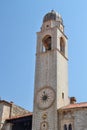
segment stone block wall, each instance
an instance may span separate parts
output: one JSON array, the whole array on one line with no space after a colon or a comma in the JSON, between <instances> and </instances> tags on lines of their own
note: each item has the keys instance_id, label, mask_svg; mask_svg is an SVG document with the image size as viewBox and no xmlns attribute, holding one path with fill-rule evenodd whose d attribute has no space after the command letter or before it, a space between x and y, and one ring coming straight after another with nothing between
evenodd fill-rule
<instances>
[{"instance_id":1,"label":"stone block wall","mask_svg":"<svg viewBox=\"0 0 87 130\"><path fill-rule=\"evenodd\" d=\"M2 129L6 126L4 126L5 120L11 118L25 115L31 113L29 111L22 108L23 107L18 106L11 102L6 102L8 101L1 100L0 103L0 130L4 130Z\"/></svg>"},{"instance_id":2,"label":"stone block wall","mask_svg":"<svg viewBox=\"0 0 87 130\"><path fill-rule=\"evenodd\" d=\"M59 119L58 126L59 126L59 130L63 130L64 129L64 125L67 125L68 128L69 124L73 125L72 126L72 130L87 130L87 108L73 108L75 109L70 109L59 111L59 116L58 114Z\"/></svg>"},{"instance_id":3,"label":"stone block wall","mask_svg":"<svg viewBox=\"0 0 87 130\"><path fill-rule=\"evenodd\" d=\"M21 107L14 104L12 104L12 112L11 116L13 117L16 116L20 116L30 113L29 111L24 109Z\"/></svg>"}]
</instances>

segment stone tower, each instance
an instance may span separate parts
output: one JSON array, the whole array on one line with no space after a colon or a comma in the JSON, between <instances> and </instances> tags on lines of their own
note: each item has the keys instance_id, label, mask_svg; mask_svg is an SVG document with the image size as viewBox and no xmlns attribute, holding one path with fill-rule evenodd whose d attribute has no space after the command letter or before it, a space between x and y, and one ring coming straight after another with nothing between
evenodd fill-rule
<instances>
[{"instance_id":1,"label":"stone tower","mask_svg":"<svg viewBox=\"0 0 87 130\"><path fill-rule=\"evenodd\" d=\"M33 130L58 130L58 117L57 110L62 107L68 104L69 104L68 91L68 51L67 38L65 34L64 33L64 28L63 21L60 15L56 12L52 10L52 11L46 14L43 19L43 23L40 32L37 32L37 40L36 59L35 79L34 104L34 108L33 121Z\"/></svg>"}]
</instances>

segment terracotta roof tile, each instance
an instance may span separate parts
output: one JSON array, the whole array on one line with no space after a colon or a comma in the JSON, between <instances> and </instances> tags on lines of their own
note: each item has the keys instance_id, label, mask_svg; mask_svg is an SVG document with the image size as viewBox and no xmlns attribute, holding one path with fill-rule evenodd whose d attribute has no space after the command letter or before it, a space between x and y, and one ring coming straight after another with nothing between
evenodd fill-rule
<instances>
[{"instance_id":1,"label":"terracotta roof tile","mask_svg":"<svg viewBox=\"0 0 87 130\"><path fill-rule=\"evenodd\" d=\"M87 107L87 102L82 102L80 103L70 104L66 106L65 106L61 109L67 109L80 108Z\"/></svg>"},{"instance_id":2,"label":"terracotta roof tile","mask_svg":"<svg viewBox=\"0 0 87 130\"><path fill-rule=\"evenodd\" d=\"M9 120L21 118L29 116L32 116L33 113L28 113L28 114L17 116L12 117L5 120Z\"/></svg>"}]
</instances>

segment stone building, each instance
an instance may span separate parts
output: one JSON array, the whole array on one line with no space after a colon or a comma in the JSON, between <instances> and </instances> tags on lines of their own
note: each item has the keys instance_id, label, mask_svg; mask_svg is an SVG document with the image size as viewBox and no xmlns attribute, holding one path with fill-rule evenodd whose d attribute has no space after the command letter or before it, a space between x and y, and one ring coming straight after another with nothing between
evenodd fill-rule
<instances>
[{"instance_id":1,"label":"stone building","mask_svg":"<svg viewBox=\"0 0 87 130\"><path fill-rule=\"evenodd\" d=\"M53 10L52 11L46 14L43 19L43 23L42 24L41 29L37 34L37 39L36 58L35 78L35 85L34 98L34 102L33 121L32 130L87 130L87 102L85 103L76 103L76 101L75 97L69 97L68 94L68 46L67 37L65 34L64 30L64 26L62 17L58 13Z\"/></svg>"},{"instance_id":2,"label":"stone building","mask_svg":"<svg viewBox=\"0 0 87 130\"><path fill-rule=\"evenodd\" d=\"M87 102L79 103L77 103L75 97L69 97L68 90L68 47L67 36L65 35L64 28L63 20L61 16L56 12L53 9L52 11L48 13L44 16L43 21L41 28L39 32L37 32L37 37L36 58L35 79L34 99L33 118L31 113L15 105L11 102L12 103L9 103L5 101L0 101L0 122L1 130L53 130L87 130Z\"/></svg>"},{"instance_id":3,"label":"stone building","mask_svg":"<svg viewBox=\"0 0 87 130\"><path fill-rule=\"evenodd\" d=\"M26 110L21 107L16 105L12 102L8 102L4 100L0 100L0 130L25 130L26 127L26 130L31 130L32 118L32 113Z\"/></svg>"}]
</instances>

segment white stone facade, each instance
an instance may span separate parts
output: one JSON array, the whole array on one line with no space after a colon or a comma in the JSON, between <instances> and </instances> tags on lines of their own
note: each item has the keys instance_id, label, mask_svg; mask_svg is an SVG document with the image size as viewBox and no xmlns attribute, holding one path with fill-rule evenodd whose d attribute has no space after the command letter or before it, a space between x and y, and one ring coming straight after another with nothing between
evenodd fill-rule
<instances>
[{"instance_id":1,"label":"white stone facade","mask_svg":"<svg viewBox=\"0 0 87 130\"><path fill-rule=\"evenodd\" d=\"M64 33L64 29L62 24L60 22L52 20L51 20L44 22L42 25L41 31L37 33L37 43L36 56L36 60L35 79L35 84L34 101L34 105L33 122L32 129L35 130L54 130L58 130L58 122L57 109L68 104L69 104L68 91L68 51L67 38ZM45 109L39 109L38 106L37 99L38 91L40 91L41 88L45 88L46 86L53 89L55 92L55 100L53 104L49 107ZM60 45L60 41L61 37L64 41L64 53L61 52ZM47 41L43 39L46 37L52 40L51 41L47 43ZM44 125L44 129L43 126L40 124L43 124L44 121L48 124ZM48 50L43 50L44 45L44 43L46 48L44 49L50 49L47 51ZM42 118L44 115L45 113L47 117L44 119ZM40 98L43 98L43 94L44 96L43 92ZM48 48L49 43L51 47L52 48ZM50 102L49 99L50 97L48 97L48 103ZM63 28L60 28L60 24L62 26L61 27ZM42 41L46 41L46 43L45 43ZM44 98L42 101L44 103ZM51 97L51 98L53 98L52 94ZM42 102L40 101L38 101L38 102ZM45 91L44 93L46 93Z\"/></svg>"},{"instance_id":2,"label":"white stone facade","mask_svg":"<svg viewBox=\"0 0 87 130\"><path fill-rule=\"evenodd\" d=\"M72 130L87 130L87 107L82 107L78 108L67 109L63 110L65 109L59 110L59 124L58 122L59 126L59 130L64 130L64 125L68 126L67 127L67 130L68 130L69 124L73 125L72 126Z\"/></svg>"},{"instance_id":3,"label":"white stone facade","mask_svg":"<svg viewBox=\"0 0 87 130\"><path fill-rule=\"evenodd\" d=\"M33 121L32 130L87 130L87 103L79 103L81 104L76 103L76 99L73 97L69 98L68 95L68 47L67 38L65 34L64 33L64 26L63 26L61 17L54 12L53 12L46 14L43 21L44 21L42 25L41 30L40 32L37 32L37 40L36 59L35 79L34 104L34 106ZM55 93L55 100L53 104L49 107L45 109L40 109L38 106L39 102L44 103L44 99L46 101L47 96L45 95L47 94L45 90L42 94L43 95L39 95L41 100L37 101L38 91L39 93L41 88L46 88L46 86L50 88L54 89ZM48 95L48 103L49 101L50 95L49 97ZM56 21L57 17L59 21ZM51 98L53 99L53 97L51 94ZM47 41L46 37L47 38L48 38L48 43ZM50 39L51 42L49 42ZM45 49L42 48L45 47ZM50 46L48 45L51 44ZM44 106L46 105L41 105Z\"/></svg>"}]
</instances>

